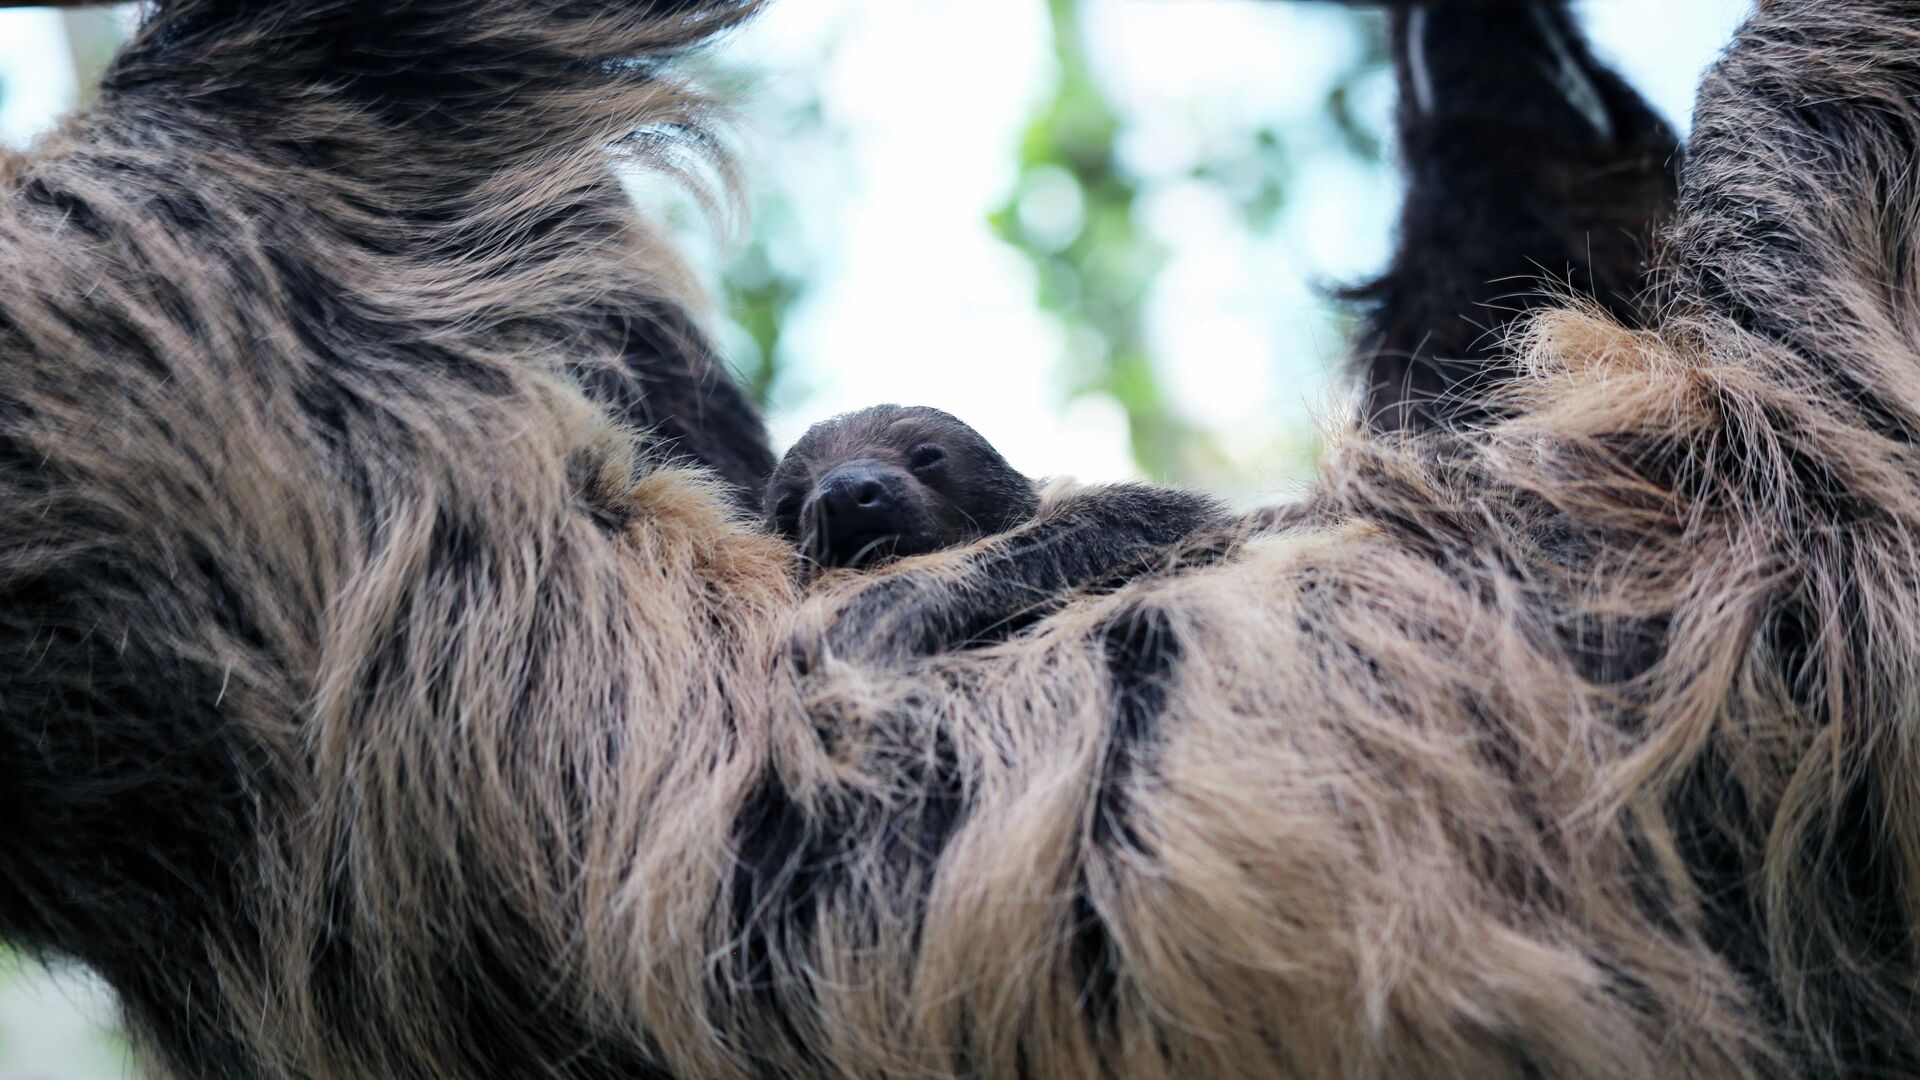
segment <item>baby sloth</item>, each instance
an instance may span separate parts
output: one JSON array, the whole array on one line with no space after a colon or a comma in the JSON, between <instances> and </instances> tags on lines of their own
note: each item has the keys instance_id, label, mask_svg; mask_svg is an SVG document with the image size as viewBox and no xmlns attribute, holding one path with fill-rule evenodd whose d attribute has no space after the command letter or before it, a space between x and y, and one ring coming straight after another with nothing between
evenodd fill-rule
<instances>
[{"instance_id":1,"label":"baby sloth","mask_svg":"<svg viewBox=\"0 0 1920 1080\"><path fill-rule=\"evenodd\" d=\"M796 544L809 560L822 567L865 568L893 558L942 550L1005 531L1032 519L1040 504L1034 483L1011 467L986 439L954 416L936 409L888 404L842 415L813 426L785 455L774 472L764 497L767 526Z\"/></svg>"}]
</instances>

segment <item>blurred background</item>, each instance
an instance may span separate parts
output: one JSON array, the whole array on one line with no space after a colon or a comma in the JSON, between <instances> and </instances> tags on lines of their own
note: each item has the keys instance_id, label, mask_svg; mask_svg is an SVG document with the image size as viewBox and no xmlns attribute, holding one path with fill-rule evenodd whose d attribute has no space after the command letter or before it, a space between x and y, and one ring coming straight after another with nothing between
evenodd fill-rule
<instances>
[{"instance_id":1,"label":"blurred background","mask_svg":"<svg viewBox=\"0 0 1920 1080\"><path fill-rule=\"evenodd\" d=\"M1392 89L1378 16L1325 4L1226 0L777 0L767 15L703 59L706 77L741 102L727 125L745 183L741 211L716 221L661 177L633 175L634 194L682 234L717 297L714 319L731 365L763 403L780 447L820 418L880 401L939 405L975 425L1024 472L1096 480L1146 477L1206 487L1244 502L1267 500L1301 482L1319 451L1318 424L1348 406L1335 381L1349 326L1326 292L1376 272L1385 262L1398 196L1389 136ZM0 1080L87 1080L134 1075L105 993L82 973L44 968L0 953ZM0 11L0 141L22 146L79 103L136 14L129 8ZM1577 4L1599 49L1683 128L1695 84L1746 8L1745 0L1586 0Z\"/></svg>"}]
</instances>

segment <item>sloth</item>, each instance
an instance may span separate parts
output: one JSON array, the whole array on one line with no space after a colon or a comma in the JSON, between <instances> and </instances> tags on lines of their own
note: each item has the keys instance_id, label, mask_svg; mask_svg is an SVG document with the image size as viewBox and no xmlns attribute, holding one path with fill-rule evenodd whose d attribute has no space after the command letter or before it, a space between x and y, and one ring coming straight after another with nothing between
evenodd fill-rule
<instances>
[{"instance_id":1,"label":"sloth","mask_svg":"<svg viewBox=\"0 0 1920 1080\"><path fill-rule=\"evenodd\" d=\"M1358 408L1281 524L1250 536L1206 496L1147 488L1048 490L1029 519L956 548L796 582L792 546L746 518L774 465L757 418L705 344L679 259L622 194L611 153L666 165L714 144L680 58L754 13L752 0L156 0L89 108L0 169L0 940L98 971L158 1076L216 1080L705 1077L1882 1076L1920 1073L1920 742L1920 242L1920 7L1904 0L1765 0L1705 82L1687 149L1587 47L1565 3L1392 4L1398 158L1409 180L1394 260L1361 301Z\"/></svg>"},{"instance_id":2,"label":"sloth","mask_svg":"<svg viewBox=\"0 0 1920 1080\"><path fill-rule=\"evenodd\" d=\"M892 558L944 550L1009 529L1032 518L1040 503L1036 483L1014 469L988 440L960 419L938 409L885 404L846 414L813 425L781 458L766 489L765 514L767 527L797 545L812 564L824 567L862 567Z\"/></svg>"},{"instance_id":3,"label":"sloth","mask_svg":"<svg viewBox=\"0 0 1920 1080\"><path fill-rule=\"evenodd\" d=\"M812 426L783 456L766 488L767 528L797 546L810 568L871 568L900 557L947 551L992 537L961 566L929 578L909 575L862 595L815 646L837 657L925 654L1007 638L1063 604L1073 592L1138 578L1153 563L1169 568L1218 558L1266 523L1260 519L1235 520L1221 503L1198 493L1127 483L1082 487L1065 485L1048 492L1012 467L990 442L961 420L938 409L885 404L835 417Z\"/></svg>"}]
</instances>

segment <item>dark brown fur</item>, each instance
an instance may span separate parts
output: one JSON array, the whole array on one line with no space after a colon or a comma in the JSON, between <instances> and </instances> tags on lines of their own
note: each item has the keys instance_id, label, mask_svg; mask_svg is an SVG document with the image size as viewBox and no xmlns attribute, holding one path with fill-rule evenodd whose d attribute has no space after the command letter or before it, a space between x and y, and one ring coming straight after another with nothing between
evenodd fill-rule
<instances>
[{"instance_id":1,"label":"dark brown fur","mask_svg":"<svg viewBox=\"0 0 1920 1080\"><path fill-rule=\"evenodd\" d=\"M1364 391L1365 419L1381 431L1486 422L1494 390L1517 373L1506 339L1527 315L1580 295L1632 327L1645 324L1641 302L1653 239L1672 214L1681 149L1671 128L1621 78L1594 58L1568 5L1554 0L1482 0L1468 3L1396 3L1390 16L1390 44L1399 88L1397 157L1409 184L1393 263L1378 280L1349 294L1367 303L1352 367Z\"/></svg>"},{"instance_id":2,"label":"dark brown fur","mask_svg":"<svg viewBox=\"0 0 1920 1080\"><path fill-rule=\"evenodd\" d=\"M604 149L624 131L690 122L703 108L654 61L730 23L749 6L611 0L267 4L174 0L131 50L95 108L0 175L0 821L0 934L102 971L156 1067L178 1077L1444 1076L1911 1074L1915 1070L1920 644L1919 274L1920 10L1896 0L1775 0L1747 27L1704 91L1655 309L1638 330L1599 310L1544 311L1501 353L1511 372L1479 425L1341 440L1310 498L1263 535L1240 536L1197 496L1182 515L1116 517L1062 489L1010 534L795 591L786 545L739 521L726 485L623 426L650 369L700 352L613 350L609 309L683 327L669 254L611 197Z\"/></svg>"}]
</instances>

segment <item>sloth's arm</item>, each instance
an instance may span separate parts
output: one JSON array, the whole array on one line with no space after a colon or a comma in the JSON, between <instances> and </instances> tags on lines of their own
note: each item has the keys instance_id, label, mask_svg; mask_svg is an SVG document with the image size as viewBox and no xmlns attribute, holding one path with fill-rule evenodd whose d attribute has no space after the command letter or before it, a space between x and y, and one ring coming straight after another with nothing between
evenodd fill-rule
<instances>
[{"instance_id":1,"label":"sloth's arm","mask_svg":"<svg viewBox=\"0 0 1920 1080\"><path fill-rule=\"evenodd\" d=\"M826 625L802 632L796 641L796 658L806 667L826 658L861 661L931 654L1008 637L1058 607L1076 592L1119 584L1143 574L1215 558L1236 542L1246 529L1214 499L1192 492L1133 483L1079 489L1045 503L1033 521L1013 531L954 552L909 561L860 588L834 609Z\"/></svg>"},{"instance_id":2,"label":"sloth's arm","mask_svg":"<svg viewBox=\"0 0 1920 1080\"><path fill-rule=\"evenodd\" d=\"M1367 419L1379 430L1405 430L1471 422L1487 415L1488 397L1515 373L1502 339L1515 321L1569 294L1590 298L1633 325L1649 244L1671 214L1679 152L1672 130L1618 76L1595 59L1563 3L1485 5L1430 3L1397 6L1391 16L1391 44L1399 91L1397 140L1408 189L1398 227L1397 252L1384 276L1350 294L1364 302L1365 316L1353 363L1364 387Z\"/></svg>"},{"instance_id":3,"label":"sloth's arm","mask_svg":"<svg viewBox=\"0 0 1920 1080\"><path fill-rule=\"evenodd\" d=\"M428 3L167 0L106 73L101 93L119 111L155 110L160 122L218 146L242 147L250 161L221 161L237 182L281 186L284 204L258 208L280 248L261 277L303 275L286 289L290 303L325 305L326 293L363 288L376 302L298 314L310 332L349 356L390 321L410 326L400 337L433 343L459 337L488 339L532 362L553 362L614 418L646 434L655 459L704 464L740 490L742 505L754 505L773 460L757 410L728 373L691 308L674 248L639 217L616 176L615 158L712 154L716 143L702 127L707 101L661 61L748 16L755 0L673 0L647 5L650 31L575 38L566 29L571 20L600 18L622 6L613 0L474 4L468 41L448 45L438 10ZM300 267L296 218L310 208L326 215L326 238L366 258ZM421 297L380 279L425 265L447 267L441 287ZM188 237L211 232L186 200L157 208ZM559 185L533 201L515 196L544 183Z\"/></svg>"},{"instance_id":4,"label":"sloth's arm","mask_svg":"<svg viewBox=\"0 0 1920 1080\"><path fill-rule=\"evenodd\" d=\"M629 449L576 392L721 416L725 375L679 345L685 319L669 299L678 268L621 199L606 157L616 144L648 157L709 106L677 80L667 61L748 15L746 0L161 0L112 70L95 106L0 168L0 768L0 940L34 954L78 957L113 983L139 1042L177 1076L657 1075L630 1024L573 1014L570 959L524 959L550 920L568 942L597 937L566 899L522 893L566 878L494 858L556 824L536 845L585 866L586 809L625 717L674 711L678 674L725 665L786 592L778 561L756 576L753 553L772 544L724 521L706 485L677 474L635 475ZM506 936L476 930L455 879L515 911ZM626 645L641 618L649 649L670 650L696 627L719 642L693 661ZM372 868L389 841L422 873L404 886ZM492 786L531 738L545 743L536 772ZM492 792L514 807L499 817L477 808ZM404 939L434 952L427 978ZM463 851L458 872L429 852ZM378 894L394 908L347 910ZM315 1039L311 1023L354 1033ZM336 913L307 923L305 904Z\"/></svg>"}]
</instances>

